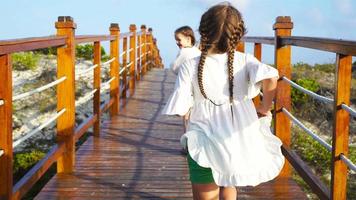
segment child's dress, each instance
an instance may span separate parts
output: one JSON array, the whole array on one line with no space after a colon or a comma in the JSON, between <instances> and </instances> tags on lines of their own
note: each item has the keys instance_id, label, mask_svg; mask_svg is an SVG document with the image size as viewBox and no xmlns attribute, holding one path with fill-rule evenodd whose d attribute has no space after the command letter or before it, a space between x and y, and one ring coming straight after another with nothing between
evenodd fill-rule
<instances>
[{"instance_id":1,"label":"child's dress","mask_svg":"<svg viewBox=\"0 0 356 200\"><path fill-rule=\"evenodd\" d=\"M279 138L272 134L270 130L271 116L258 119L252 99L259 93L261 80L278 76L278 70L260 62L252 55L235 52L234 61L234 99L232 107L233 115L231 113L229 98L227 64L227 54L216 54L207 56L205 62L203 80L204 89L207 97L220 106L215 105L201 95L198 84L197 69L200 57L188 60L182 64L176 82L175 89L161 113L169 115L185 115L191 107L191 112L188 130L181 138L181 143L188 146L189 154L200 166L211 168L215 182L218 186L254 186L272 179L278 175L284 164L284 159L280 148L282 144Z\"/></svg>"},{"instance_id":2,"label":"child's dress","mask_svg":"<svg viewBox=\"0 0 356 200\"><path fill-rule=\"evenodd\" d=\"M173 73L177 75L179 70L180 65L185 61L189 59L191 59L197 57L201 55L201 51L196 47L195 46L191 47L185 48L180 49L180 50L175 60L175 61L170 64L170 67L173 72Z\"/></svg>"}]
</instances>

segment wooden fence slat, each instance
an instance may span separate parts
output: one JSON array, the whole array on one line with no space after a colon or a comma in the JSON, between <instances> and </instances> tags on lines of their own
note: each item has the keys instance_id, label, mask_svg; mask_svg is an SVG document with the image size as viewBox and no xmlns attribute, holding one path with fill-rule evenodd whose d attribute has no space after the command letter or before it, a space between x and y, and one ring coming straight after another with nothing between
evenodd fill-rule
<instances>
[{"instance_id":1,"label":"wooden fence slat","mask_svg":"<svg viewBox=\"0 0 356 200\"><path fill-rule=\"evenodd\" d=\"M147 44L146 46L147 40L147 35L146 26L144 25L142 25L141 28L142 35L141 36L143 45L142 50L142 55L145 55L142 58L142 70L143 76L147 71L147 61L146 57L147 58L145 54L146 54L147 50Z\"/></svg>"},{"instance_id":2,"label":"wooden fence slat","mask_svg":"<svg viewBox=\"0 0 356 200\"><path fill-rule=\"evenodd\" d=\"M96 64L99 66L94 69L94 84L93 89L96 89L96 92L94 93L93 108L93 114L96 115L97 115L97 119L95 123L94 124L93 131L94 129L94 136L99 136L100 134L100 112L101 114L100 107L100 101L101 81L101 46L100 42L94 42L94 58L93 62L94 66Z\"/></svg>"},{"instance_id":3,"label":"wooden fence slat","mask_svg":"<svg viewBox=\"0 0 356 200\"><path fill-rule=\"evenodd\" d=\"M13 181L13 169L12 165L13 159L13 150L12 121L12 75L11 54L6 54L4 55L0 55L0 99L4 101L4 105L0 105L0 149L4 150L4 154L0 158L0 199L11 199L12 195Z\"/></svg>"},{"instance_id":4,"label":"wooden fence slat","mask_svg":"<svg viewBox=\"0 0 356 200\"><path fill-rule=\"evenodd\" d=\"M260 62L262 58L262 47L261 43L254 43L254 55ZM260 99L260 95L257 95L254 99L253 97L253 101L256 107L258 105L261 103Z\"/></svg>"},{"instance_id":5,"label":"wooden fence slat","mask_svg":"<svg viewBox=\"0 0 356 200\"><path fill-rule=\"evenodd\" d=\"M116 39L111 41L110 44L110 57L113 58L117 58L112 62L110 64L110 78L115 77L115 80L110 83L110 98L113 98L114 100L113 104L110 109L110 115L113 116L119 113L119 105L120 99L119 95L120 93L119 89L120 91L119 83L120 85L119 64L119 44L120 32L119 25L114 23L112 23L110 27L110 35L115 37Z\"/></svg>"},{"instance_id":6,"label":"wooden fence slat","mask_svg":"<svg viewBox=\"0 0 356 200\"><path fill-rule=\"evenodd\" d=\"M340 158L340 154L348 155L349 126L349 114L346 110L342 109L341 104L350 105L350 94L351 78L352 60L352 56L337 54L337 58L336 63L337 63L336 72L334 104L334 124L333 131L332 154L331 181L331 193L332 199L342 200L346 199L347 170L347 166Z\"/></svg>"},{"instance_id":7,"label":"wooden fence slat","mask_svg":"<svg viewBox=\"0 0 356 200\"><path fill-rule=\"evenodd\" d=\"M57 171L60 173L71 173L73 170L75 162L75 141L74 137L75 115L75 33L76 25L71 17L59 17L55 25L57 29L57 36L67 36L66 46L57 49L57 78L66 77L66 80L57 86L57 110L66 109L66 112L57 119L57 137L58 143L65 142L65 151L63 155L58 159L57 164Z\"/></svg>"},{"instance_id":8,"label":"wooden fence slat","mask_svg":"<svg viewBox=\"0 0 356 200\"><path fill-rule=\"evenodd\" d=\"M284 115L281 109L284 107L289 111L291 110L291 87L286 83L282 81L278 81L277 91L275 103L275 120L274 127L275 135L280 138L285 146L289 148L291 141L291 123L288 117ZM276 42L275 51L275 65L279 72L280 77L284 76L291 79L291 46L285 46L281 47L279 43ZM290 17L277 17L276 22L273 27L275 31L275 36L277 42L278 37L283 36L290 36L293 25L291 21ZM290 163L286 162L280 175L289 177L291 169Z\"/></svg>"},{"instance_id":9,"label":"wooden fence slat","mask_svg":"<svg viewBox=\"0 0 356 200\"><path fill-rule=\"evenodd\" d=\"M129 87L130 91L130 96L132 96L134 92L135 87L135 83L136 65L136 49L135 51L136 45L136 25L132 24L131 24L129 28L129 29L132 34L130 37L130 49L132 49L130 52L130 64L131 62L133 63L130 67L130 71L129 69L130 75Z\"/></svg>"},{"instance_id":10,"label":"wooden fence slat","mask_svg":"<svg viewBox=\"0 0 356 200\"><path fill-rule=\"evenodd\" d=\"M122 80L123 86L122 95L121 95L124 100L127 97L126 90L128 86L127 81L127 70L128 72L127 66L128 62L127 64L128 48L128 39L129 38L125 37L123 39L123 52L124 52L122 60L122 66L124 69L122 76Z\"/></svg>"}]
</instances>

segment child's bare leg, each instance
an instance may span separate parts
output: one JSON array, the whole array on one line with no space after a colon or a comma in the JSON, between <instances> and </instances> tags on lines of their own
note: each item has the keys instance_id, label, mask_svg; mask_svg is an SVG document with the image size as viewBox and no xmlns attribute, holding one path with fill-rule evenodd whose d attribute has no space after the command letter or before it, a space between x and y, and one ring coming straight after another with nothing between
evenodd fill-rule
<instances>
[{"instance_id":1,"label":"child's bare leg","mask_svg":"<svg viewBox=\"0 0 356 200\"><path fill-rule=\"evenodd\" d=\"M193 194L194 200L218 200L219 198L219 187L214 183L211 183L207 184L192 184Z\"/></svg>"},{"instance_id":2,"label":"child's bare leg","mask_svg":"<svg viewBox=\"0 0 356 200\"><path fill-rule=\"evenodd\" d=\"M237 191L235 187L220 187L220 200L236 200L237 198Z\"/></svg>"}]
</instances>

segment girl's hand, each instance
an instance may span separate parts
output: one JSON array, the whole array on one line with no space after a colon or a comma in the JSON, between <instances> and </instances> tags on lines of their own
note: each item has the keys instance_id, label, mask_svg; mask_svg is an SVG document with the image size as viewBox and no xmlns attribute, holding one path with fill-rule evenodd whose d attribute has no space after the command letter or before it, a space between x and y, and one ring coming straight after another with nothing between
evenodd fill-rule
<instances>
[{"instance_id":1,"label":"girl's hand","mask_svg":"<svg viewBox=\"0 0 356 200\"><path fill-rule=\"evenodd\" d=\"M259 118L272 115L269 108L266 108L261 105L257 107L256 106L256 110L258 117Z\"/></svg>"}]
</instances>

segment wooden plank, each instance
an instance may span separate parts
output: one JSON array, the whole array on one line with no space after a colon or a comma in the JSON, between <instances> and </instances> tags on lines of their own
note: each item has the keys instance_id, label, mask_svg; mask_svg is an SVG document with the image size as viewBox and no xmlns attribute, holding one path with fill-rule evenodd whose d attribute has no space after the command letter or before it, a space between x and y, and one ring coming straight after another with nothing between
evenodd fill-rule
<instances>
[{"instance_id":1,"label":"wooden plank","mask_svg":"<svg viewBox=\"0 0 356 200\"><path fill-rule=\"evenodd\" d=\"M291 123L288 117L284 115L281 109L286 108L289 112L291 109L291 87L286 82L282 81L278 81L277 92L275 102L275 120L274 127L275 135L280 138L283 143L286 147L290 147L291 141ZM280 77L284 76L291 79L291 46L281 46L277 41L275 48L275 65L279 72ZM274 25L275 35L276 38L282 36L290 36L293 25L291 21L290 17L277 17L276 22ZM291 168L289 163L286 161L281 173L282 176L290 176Z\"/></svg>"},{"instance_id":2,"label":"wooden plank","mask_svg":"<svg viewBox=\"0 0 356 200\"><path fill-rule=\"evenodd\" d=\"M100 42L94 42L94 58L93 62L94 66L96 64L99 66L94 69L94 84L93 88L97 90L96 91L94 94L93 107L93 114L96 115L97 115L97 119L95 123L94 124L93 130L94 132L94 136L99 136L100 132L100 117L101 119L100 110L100 103L101 79L101 47Z\"/></svg>"},{"instance_id":3,"label":"wooden plank","mask_svg":"<svg viewBox=\"0 0 356 200\"><path fill-rule=\"evenodd\" d=\"M98 42L105 41L109 41L116 40L116 37L115 37L111 35L77 35L75 38L75 44L87 43Z\"/></svg>"},{"instance_id":4,"label":"wooden plank","mask_svg":"<svg viewBox=\"0 0 356 200\"><path fill-rule=\"evenodd\" d=\"M308 37L304 37L290 36L284 37L285 36L278 38L280 45L284 46L285 45L289 45L302 47L314 49L318 50L331 52L339 54L354 56L356 56L356 41L344 40L338 39L340 40L334 39L324 38Z\"/></svg>"},{"instance_id":5,"label":"wooden plank","mask_svg":"<svg viewBox=\"0 0 356 200\"><path fill-rule=\"evenodd\" d=\"M51 149L46 155L43 159L42 159L25 174L16 184L13 189L13 199L21 199L33 186L43 175L51 166L52 164L56 162L59 157L64 153L65 146L62 142L62 144L56 145L53 147Z\"/></svg>"},{"instance_id":6,"label":"wooden plank","mask_svg":"<svg viewBox=\"0 0 356 200\"><path fill-rule=\"evenodd\" d=\"M10 53L5 55L0 55L0 92L0 99L4 101L4 105L0 105L0 149L2 149L4 154L0 158L0 199L11 199L12 194L13 180L13 169L12 165L13 159L13 150L12 121L12 72L11 57Z\"/></svg>"},{"instance_id":7,"label":"wooden plank","mask_svg":"<svg viewBox=\"0 0 356 200\"><path fill-rule=\"evenodd\" d=\"M275 45L275 38L273 37L250 37L246 36L241 39L243 42L250 43L258 43L262 44Z\"/></svg>"},{"instance_id":8,"label":"wooden plank","mask_svg":"<svg viewBox=\"0 0 356 200\"><path fill-rule=\"evenodd\" d=\"M348 171L347 166L340 158L340 154L345 154L343 155L348 156L349 134L349 128L350 118L349 114L346 110L342 109L341 104L350 105L351 76L352 64L352 56L344 55L337 54L337 61L335 86L334 105L334 123L333 130L332 153L331 180L331 187L332 189L331 193L332 199L338 199L342 200L346 199L346 191Z\"/></svg>"},{"instance_id":9,"label":"wooden plank","mask_svg":"<svg viewBox=\"0 0 356 200\"><path fill-rule=\"evenodd\" d=\"M62 46L66 44L66 36L50 36L46 37L37 37L20 39L10 40L4 40L0 41L0 55L15 53L15 52L28 51L44 48L53 47L58 47Z\"/></svg>"},{"instance_id":10,"label":"wooden plank","mask_svg":"<svg viewBox=\"0 0 356 200\"><path fill-rule=\"evenodd\" d=\"M110 99L114 99L113 104L110 109L110 115L113 116L119 113L119 104L120 98L119 93L120 95L119 86L120 79L119 70L119 44L120 30L118 24L116 24L112 23L109 30L110 30L110 35L116 38L116 39L111 41L110 44L110 58L117 58L111 63L110 64L110 78L111 78L115 77L115 81L114 79L110 84Z\"/></svg>"},{"instance_id":11,"label":"wooden plank","mask_svg":"<svg viewBox=\"0 0 356 200\"><path fill-rule=\"evenodd\" d=\"M65 151L63 155L58 159L57 166L57 171L60 173L71 173L73 170L75 162L75 143L74 138L75 116L75 47L75 43L74 38L76 25L71 17L59 17L59 21L55 25L57 29L57 36L67 36L66 46L57 49L57 78L66 77L66 80L60 84L57 85L57 110L66 109L66 112L57 119L57 139L58 143L65 143Z\"/></svg>"},{"instance_id":12,"label":"wooden plank","mask_svg":"<svg viewBox=\"0 0 356 200\"><path fill-rule=\"evenodd\" d=\"M282 152L294 168L307 184L308 184L315 194L317 194L320 199L330 199L330 191L320 179L315 175L314 174L310 167L306 164L304 162L296 153L289 149L289 147L283 146L282 147Z\"/></svg>"},{"instance_id":13,"label":"wooden plank","mask_svg":"<svg viewBox=\"0 0 356 200\"><path fill-rule=\"evenodd\" d=\"M141 37L142 35L142 31L140 31L136 33L136 40L137 40L136 44L137 48L136 50L137 60L138 58L137 63L137 68L136 79L138 82L141 78L142 72L142 57L141 59L142 51L142 46L141 48L142 41ZM142 29L142 26L141 27Z\"/></svg>"},{"instance_id":14,"label":"wooden plank","mask_svg":"<svg viewBox=\"0 0 356 200\"><path fill-rule=\"evenodd\" d=\"M129 28L129 29L132 34L130 37L130 49L134 49L129 53L130 63L134 63L130 66L129 71L130 77L134 77L132 78L130 78L129 85L130 92L130 96L132 96L134 94L135 86L135 82L136 64L136 49L135 51L136 45L136 25L132 24L131 24Z\"/></svg>"},{"instance_id":15,"label":"wooden plank","mask_svg":"<svg viewBox=\"0 0 356 200\"><path fill-rule=\"evenodd\" d=\"M96 114L92 116L83 121L75 130L75 142L78 141L89 128L94 125L94 124L98 119L97 114Z\"/></svg>"},{"instance_id":16,"label":"wooden plank","mask_svg":"<svg viewBox=\"0 0 356 200\"><path fill-rule=\"evenodd\" d=\"M126 106L120 111L119 115L112 117L110 121L103 121L102 126L102 134L98 137L91 137L78 149L76 167L74 174L57 174L42 190L35 199L137 199L155 199L159 200L166 199L192 199L191 187L189 177L186 157L180 153L179 139L183 131L180 117L167 117L160 114L161 110L174 88L174 81L176 77L167 70L157 69L151 69L137 85L135 95L131 97ZM256 187L239 187L238 199L282 199L307 200L306 196L292 179L280 177Z\"/></svg>"}]
</instances>

